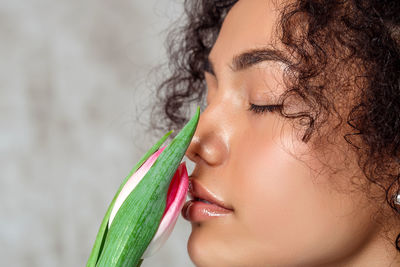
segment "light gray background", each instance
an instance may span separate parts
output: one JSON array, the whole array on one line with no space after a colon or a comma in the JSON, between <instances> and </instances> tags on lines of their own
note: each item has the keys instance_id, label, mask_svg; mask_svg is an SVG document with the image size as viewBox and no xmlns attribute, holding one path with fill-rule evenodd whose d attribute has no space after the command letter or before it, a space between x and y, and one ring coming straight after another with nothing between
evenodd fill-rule
<instances>
[{"instance_id":1,"label":"light gray background","mask_svg":"<svg viewBox=\"0 0 400 267\"><path fill-rule=\"evenodd\" d=\"M104 214L121 181L140 158L160 136L155 136L144 131L150 111L144 107L152 100L156 73L149 70L166 61L164 46L165 31L173 20L177 19L182 9L182 1L160 0L57 0L0 0L0 218L0 266L85 266L88 257ZM143 266L194 266L188 257L186 244L191 228L190 223L180 217L170 238L156 255L144 261ZM194 165L185 157L190 173Z\"/></svg>"}]
</instances>

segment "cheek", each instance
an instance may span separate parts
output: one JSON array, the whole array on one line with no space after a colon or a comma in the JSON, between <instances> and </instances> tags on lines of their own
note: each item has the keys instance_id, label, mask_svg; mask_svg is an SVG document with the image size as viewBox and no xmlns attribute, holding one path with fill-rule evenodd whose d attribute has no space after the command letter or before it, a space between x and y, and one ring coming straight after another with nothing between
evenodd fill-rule
<instances>
[{"instance_id":1,"label":"cheek","mask_svg":"<svg viewBox=\"0 0 400 267\"><path fill-rule=\"evenodd\" d=\"M331 244L336 243L339 249L345 246L348 238L354 230L352 223L354 217L349 215L354 209L351 199L332 190L329 184L329 177L325 175L316 176L307 165L290 154L287 148L283 149L282 143L264 136L260 139L256 137L243 139L240 152L235 161L239 171L232 175L232 190L235 194L235 214L243 243L250 247L257 248L258 254L269 255L271 262L282 262L294 260L300 260L317 251L322 254L321 246L326 247L326 240L330 240ZM289 257L287 250L290 246L291 252Z\"/></svg>"},{"instance_id":2,"label":"cheek","mask_svg":"<svg viewBox=\"0 0 400 267\"><path fill-rule=\"evenodd\" d=\"M323 210L320 206L321 200L321 196L317 191L311 180L310 173L306 166L278 147L274 142L266 146L258 148L254 147L249 152L252 154L244 160L240 161L242 173L236 176L238 181L234 181L241 193L237 192L238 197L236 198L238 207L236 214L252 237L264 244L270 242L277 246L280 242L286 242L292 233L298 235L298 229L306 229L315 223L316 217L322 217Z\"/></svg>"}]
</instances>

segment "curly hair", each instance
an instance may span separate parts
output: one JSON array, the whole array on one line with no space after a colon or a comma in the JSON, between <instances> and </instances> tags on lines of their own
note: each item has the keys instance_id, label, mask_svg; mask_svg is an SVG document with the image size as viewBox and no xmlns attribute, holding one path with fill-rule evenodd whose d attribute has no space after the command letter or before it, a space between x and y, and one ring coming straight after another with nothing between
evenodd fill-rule
<instances>
[{"instance_id":1,"label":"curly hair","mask_svg":"<svg viewBox=\"0 0 400 267\"><path fill-rule=\"evenodd\" d=\"M375 184L383 190L385 197L382 203L389 206L392 212L389 216L398 220L400 212L395 198L400 191L400 18L400 0L299 0L285 6L282 10L277 26L279 39L293 59L285 70L286 91L281 97L282 103L295 96L308 105L309 110L289 114L283 109L279 114L289 119L300 119L306 128L301 140L306 143L313 137L322 137L321 129L330 117L338 119L337 126L328 128L333 131L343 124L343 115L349 131L342 135L347 144L351 146L357 154L360 169L371 184ZM191 103L199 103L203 109L206 89L204 73L206 60L212 47L215 42L226 14L237 1L233 0L209 0L195 1L187 0L184 5L186 17L185 25L175 29L168 37L169 66L171 71L170 77L160 84L157 90L157 100L152 115L153 128L165 131L172 128L181 129L188 120L188 111ZM400 252L400 233L395 240L396 249Z\"/></svg>"}]
</instances>

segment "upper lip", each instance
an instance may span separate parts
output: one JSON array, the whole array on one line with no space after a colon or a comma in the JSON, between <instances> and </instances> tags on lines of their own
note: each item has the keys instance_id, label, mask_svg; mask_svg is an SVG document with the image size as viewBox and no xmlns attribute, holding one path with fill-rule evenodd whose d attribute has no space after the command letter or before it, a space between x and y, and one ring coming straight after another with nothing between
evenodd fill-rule
<instances>
[{"instance_id":1,"label":"upper lip","mask_svg":"<svg viewBox=\"0 0 400 267\"><path fill-rule=\"evenodd\" d=\"M203 199L219 206L226 209L234 211L233 210L233 208L225 203L222 199L202 185L196 180L191 177L189 179L189 188L188 192L189 196L193 199L198 198Z\"/></svg>"}]
</instances>

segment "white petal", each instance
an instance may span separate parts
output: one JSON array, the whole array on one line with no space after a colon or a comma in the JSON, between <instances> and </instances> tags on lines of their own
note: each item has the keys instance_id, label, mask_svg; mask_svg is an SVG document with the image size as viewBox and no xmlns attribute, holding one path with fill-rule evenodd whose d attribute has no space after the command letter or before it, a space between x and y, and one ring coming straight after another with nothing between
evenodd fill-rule
<instances>
[{"instance_id":1,"label":"white petal","mask_svg":"<svg viewBox=\"0 0 400 267\"><path fill-rule=\"evenodd\" d=\"M154 163L158 157L166 147L167 146L164 146L151 155L129 179L124 186L118 196L115 202L112 210L110 216L108 226L109 228L117 212L125 200L145 175Z\"/></svg>"}]
</instances>

